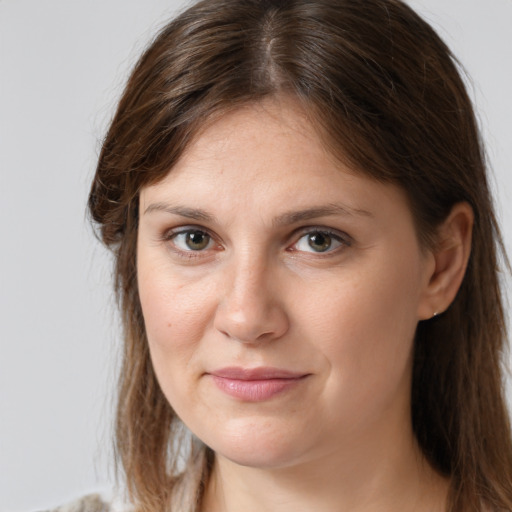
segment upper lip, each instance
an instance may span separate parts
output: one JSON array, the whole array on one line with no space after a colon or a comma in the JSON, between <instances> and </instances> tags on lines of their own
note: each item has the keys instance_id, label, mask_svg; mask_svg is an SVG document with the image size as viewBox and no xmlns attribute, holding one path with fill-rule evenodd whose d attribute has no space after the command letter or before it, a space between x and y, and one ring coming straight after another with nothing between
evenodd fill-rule
<instances>
[{"instance_id":1,"label":"upper lip","mask_svg":"<svg viewBox=\"0 0 512 512\"><path fill-rule=\"evenodd\" d=\"M271 367L244 368L240 367L226 367L209 372L210 374L218 377L236 380L243 380L247 381L256 380L283 379L295 379L307 376L310 374Z\"/></svg>"}]
</instances>

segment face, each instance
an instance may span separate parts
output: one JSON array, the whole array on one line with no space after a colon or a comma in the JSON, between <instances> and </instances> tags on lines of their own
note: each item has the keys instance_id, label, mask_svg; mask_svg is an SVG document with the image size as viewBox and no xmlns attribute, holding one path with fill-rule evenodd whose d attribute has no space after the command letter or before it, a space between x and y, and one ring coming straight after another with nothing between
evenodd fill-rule
<instances>
[{"instance_id":1,"label":"face","mask_svg":"<svg viewBox=\"0 0 512 512\"><path fill-rule=\"evenodd\" d=\"M432 258L420 248L406 197L397 186L379 183L348 168L328 154L307 118L292 103L269 101L228 113L203 131L164 180L141 191L137 257L139 292L153 365L164 394L185 425L220 456L248 466L269 467L289 466L347 448L357 441L369 442L378 435L399 435L410 430L410 393L412 344L423 301L423 293L432 270Z\"/></svg>"}]
</instances>

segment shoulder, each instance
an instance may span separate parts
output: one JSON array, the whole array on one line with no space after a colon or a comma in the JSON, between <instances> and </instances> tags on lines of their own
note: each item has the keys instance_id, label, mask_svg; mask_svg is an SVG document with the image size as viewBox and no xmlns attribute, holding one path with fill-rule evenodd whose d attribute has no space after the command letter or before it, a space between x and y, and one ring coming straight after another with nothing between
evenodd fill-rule
<instances>
[{"instance_id":1,"label":"shoulder","mask_svg":"<svg viewBox=\"0 0 512 512\"><path fill-rule=\"evenodd\" d=\"M131 507L124 505L117 501L106 500L98 494L90 494L72 502L44 512L131 512Z\"/></svg>"}]
</instances>

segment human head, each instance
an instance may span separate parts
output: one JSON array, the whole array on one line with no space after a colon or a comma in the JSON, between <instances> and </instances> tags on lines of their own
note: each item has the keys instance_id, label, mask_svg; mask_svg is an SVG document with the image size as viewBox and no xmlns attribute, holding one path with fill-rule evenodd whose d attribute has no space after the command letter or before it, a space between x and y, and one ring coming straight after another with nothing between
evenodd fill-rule
<instances>
[{"instance_id":1,"label":"human head","mask_svg":"<svg viewBox=\"0 0 512 512\"><path fill-rule=\"evenodd\" d=\"M157 495L167 474L165 452L174 415L159 389L150 363L136 283L136 249L139 191L168 175L188 144L208 122L235 108L274 95L292 95L303 107L330 151L353 168L375 179L400 185L408 196L421 243L427 248L436 243L436 229L457 202L467 202L474 211L473 247L465 279L453 304L441 317L418 324L414 363L412 417L417 438L426 456L439 471L451 475L464 494L464 480L470 472L478 482L483 447L478 441L495 425L506 425L500 388L499 356L503 340L503 317L496 273L496 243L499 239L486 179L484 160L472 107L451 53L433 30L402 2L395 0L264 0L207 0L197 3L164 28L143 55L130 78L103 146L89 201L92 217L100 226L102 240L113 249L116 259L116 284L121 303L126 339L118 416L119 448L131 487L141 496L154 490ZM141 470L143 453L156 463Z\"/></svg>"}]
</instances>

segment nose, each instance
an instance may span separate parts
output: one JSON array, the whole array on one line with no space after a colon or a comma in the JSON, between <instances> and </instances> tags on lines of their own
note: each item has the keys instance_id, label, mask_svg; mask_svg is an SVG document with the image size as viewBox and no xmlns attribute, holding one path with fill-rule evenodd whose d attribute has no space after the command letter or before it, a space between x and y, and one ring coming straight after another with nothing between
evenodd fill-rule
<instances>
[{"instance_id":1,"label":"nose","mask_svg":"<svg viewBox=\"0 0 512 512\"><path fill-rule=\"evenodd\" d=\"M289 327L289 321L285 306L279 293L279 283L274 272L269 269L265 261L257 262L247 257L247 261L231 266L226 276L220 297L214 321L215 328L229 338L244 343L260 343L267 340L274 340L283 336Z\"/></svg>"}]
</instances>

